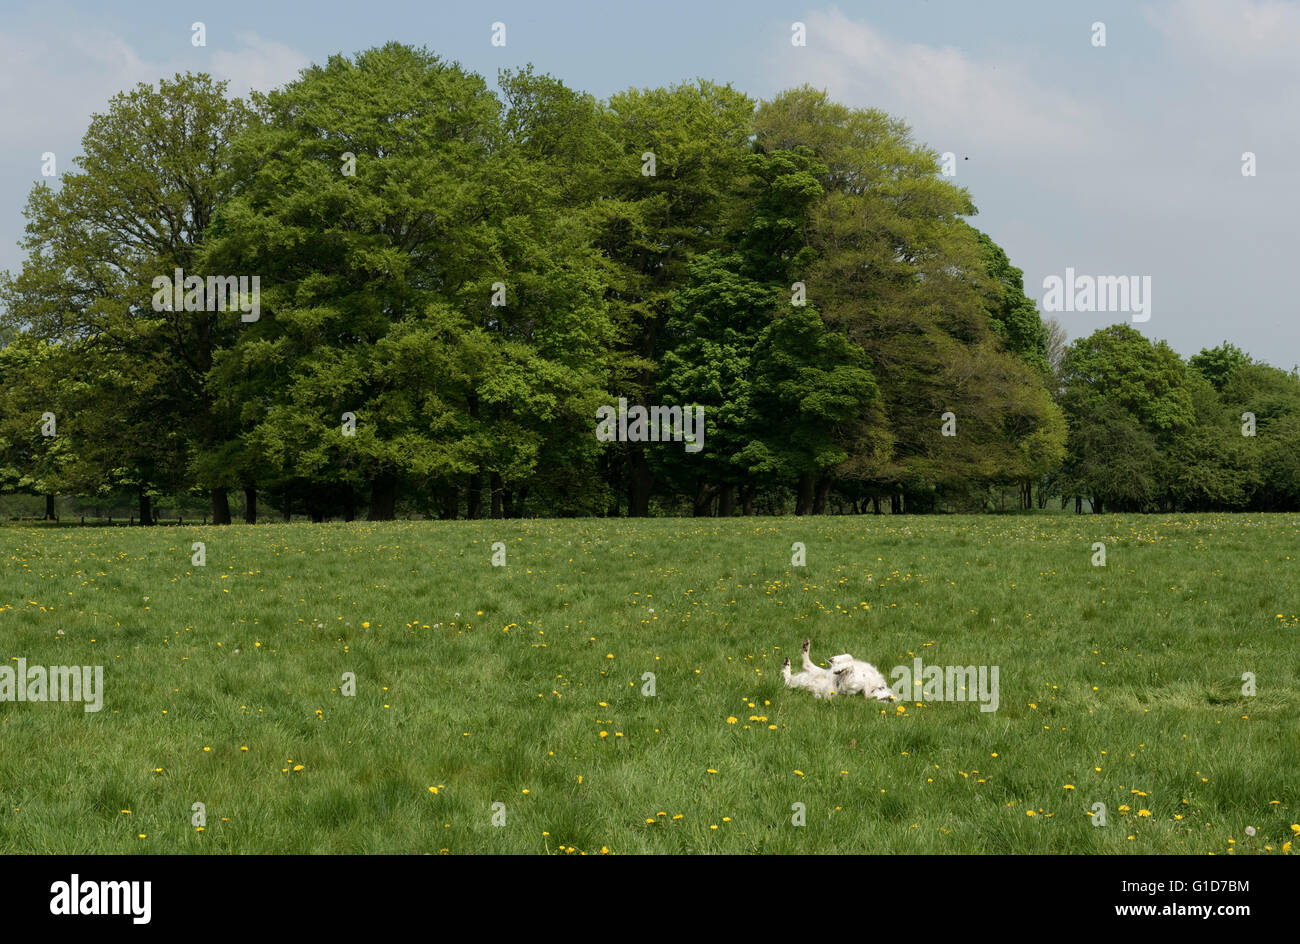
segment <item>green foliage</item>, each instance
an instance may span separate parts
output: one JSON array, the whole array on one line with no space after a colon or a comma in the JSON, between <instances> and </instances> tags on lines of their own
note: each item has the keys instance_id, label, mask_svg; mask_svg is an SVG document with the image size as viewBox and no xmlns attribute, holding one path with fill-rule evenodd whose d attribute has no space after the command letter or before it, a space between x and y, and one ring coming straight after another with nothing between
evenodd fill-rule
<instances>
[{"instance_id":1,"label":"green foliage","mask_svg":"<svg viewBox=\"0 0 1300 944\"><path fill-rule=\"evenodd\" d=\"M1189 359L1188 366L1206 378L1220 392L1239 369L1252 363L1250 359L1243 351L1226 341L1214 349L1204 349Z\"/></svg>"},{"instance_id":2,"label":"green foliage","mask_svg":"<svg viewBox=\"0 0 1300 944\"><path fill-rule=\"evenodd\" d=\"M89 122L81 158L57 191L39 184L28 197L24 267L1 277L0 488L88 495L133 490L146 516L151 497L209 490L216 521L232 488L314 517L393 517L400 507L430 516L648 514L652 508L728 515L735 506L820 513L835 504L888 497L917 511L976 504L1011 485L1030 506L1034 485L1124 508L1280 508L1300 501L1300 474L1284 443L1300 418L1300 380L1252 360L1228 342L1184 361L1121 324L1064 347L1061 327L1043 323L1007 253L968 222L976 207L900 120L874 109L851 109L804 85L760 103L730 86L706 81L621 92L602 102L530 67L500 73L500 98L476 75L424 49L392 43L310 67L286 87L239 102L207 75L183 75L121 94ZM704 449L594 439L595 411L622 396L634 404L705 408ZM246 323L237 312L154 310L153 278L185 274L258 277L261 317ZM57 414L58 439L38 436L36 418ZM1258 437L1241 436L1242 413L1256 416ZM940 432L951 413L957 435Z\"/></svg>"}]
</instances>

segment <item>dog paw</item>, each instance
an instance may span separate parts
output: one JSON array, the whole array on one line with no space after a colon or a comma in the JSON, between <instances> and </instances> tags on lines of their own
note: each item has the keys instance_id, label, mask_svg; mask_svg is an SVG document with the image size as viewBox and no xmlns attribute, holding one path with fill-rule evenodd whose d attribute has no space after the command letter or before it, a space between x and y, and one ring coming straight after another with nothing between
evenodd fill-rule
<instances>
[{"instance_id":1,"label":"dog paw","mask_svg":"<svg viewBox=\"0 0 1300 944\"><path fill-rule=\"evenodd\" d=\"M791 662L788 657L784 659L783 668L790 668Z\"/></svg>"},{"instance_id":2,"label":"dog paw","mask_svg":"<svg viewBox=\"0 0 1300 944\"><path fill-rule=\"evenodd\" d=\"M809 638L805 638L802 643L802 649L805 653L809 652L811 643Z\"/></svg>"}]
</instances>

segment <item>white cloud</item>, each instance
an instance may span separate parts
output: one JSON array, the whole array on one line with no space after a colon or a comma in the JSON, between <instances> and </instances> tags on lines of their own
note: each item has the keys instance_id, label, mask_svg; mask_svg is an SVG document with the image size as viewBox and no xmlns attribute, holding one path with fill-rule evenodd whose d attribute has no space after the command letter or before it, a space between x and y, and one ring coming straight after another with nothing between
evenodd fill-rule
<instances>
[{"instance_id":1,"label":"white cloud","mask_svg":"<svg viewBox=\"0 0 1300 944\"><path fill-rule=\"evenodd\" d=\"M308 57L286 45L247 31L236 35L237 45L230 49L213 49L208 62L200 63L193 57L148 58L113 33L98 31L52 34L48 31L25 33L0 30L0 126L5 129L6 149L64 150L69 158L88 125L91 114L105 111L111 97L142 82L151 83L184 71L209 71L216 78L229 80L231 95L246 96L250 88L266 90L294 79L309 62Z\"/></svg>"},{"instance_id":2,"label":"white cloud","mask_svg":"<svg viewBox=\"0 0 1300 944\"><path fill-rule=\"evenodd\" d=\"M1184 0L1176 4L1145 8L1144 13L1148 21L1168 39L1174 49L1192 59L1200 66L1213 66L1256 71L1263 65L1300 73L1300 6L1278 0L1241 0L1227 4L1219 0Z\"/></svg>"},{"instance_id":3,"label":"white cloud","mask_svg":"<svg viewBox=\"0 0 1300 944\"><path fill-rule=\"evenodd\" d=\"M977 150L984 162L1030 174L1059 173L1059 161L1040 162L1041 152L1046 144L1068 161L1085 140L1094 149L1110 150L1107 115L1062 89L1049 87L1014 62L981 61L958 49L895 41L865 22L855 21L834 9L807 15L809 35L815 38L815 53L805 57L783 57L784 63L799 62L798 71L788 70L787 82L804 82L831 90L834 97L852 104L871 105L908 120L921 140L938 149Z\"/></svg>"},{"instance_id":4,"label":"white cloud","mask_svg":"<svg viewBox=\"0 0 1300 944\"><path fill-rule=\"evenodd\" d=\"M250 32L242 32L235 35L241 46L232 50L222 49L214 50L211 63L211 71L215 78L230 80L229 90L231 94L246 97L250 89L265 91L281 86L297 78L300 71L311 63L303 54L282 43L266 39Z\"/></svg>"},{"instance_id":5,"label":"white cloud","mask_svg":"<svg viewBox=\"0 0 1300 944\"><path fill-rule=\"evenodd\" d=\"M59 35L56 43L42 36L0 32L0 126L5 127L6 146L51 148L80 138L93 112L102 112L112 94L167 73L157 73L118 37L101 33Z\"/></svg>"},{"instance_id":6,"label":"white cloud","mask_svg":"<svg viewBox=\"0 0 1300 944\"><path fill-rule=\"evenodd\" d=\"M307 57L282 43L248 32L236 34L233 48L208 47L209 55L201 56L186 42L180 50L155 55L148 47L136 48L111 31L83 26L77 30L52 30L46 22L29 28L0 28L0 123L5 139L0 155L0 227L0 270L20 268L22 255L14 243L22 229L21 209L32 184L40 179L42 156L47 150L55 153L60 174L71 169L92 114L105 112L111 99L118 93L180 73L205 71L230 82L229 94L245 96L250 88L268 89L295 78L308 61Z\"/></svg>"},{"instance_id":7,"label":"white cloud","mask_svg":"<svg viewBox=\"0 0 1300 944\"><path fill-rule=\"evenodd\" d=\"M968 187L982 214L973 221L1002 244L1025 273L1028 294L1039 297L1042 278L1071 266L1081 273L1151 275L1155 284L1152 320L1143 331L1169 340L1186 355L1229 336L1252 353L1288 366L1300 360L1300 324L1286 316L1291 292L1286 282L1298 187L1288 168L1300 142L1294 107L1300 93L1300 5L1259 0L1156 3L1136 11L1110 49L1052 55L1052 49L1028 37L1020 48L981 34L960 47L909 41L834 9L807 14L809 46L791 56L786 49L771 63L779 88L807 82L851 106L880 108L913 126L918 142L958 153L957 183ZM1116 318L1075 318L1065 327L1075 338ZM1259 177L1242 178L1239 161L1244 150L1258 154Z\"/></svg>"}]
</instances>

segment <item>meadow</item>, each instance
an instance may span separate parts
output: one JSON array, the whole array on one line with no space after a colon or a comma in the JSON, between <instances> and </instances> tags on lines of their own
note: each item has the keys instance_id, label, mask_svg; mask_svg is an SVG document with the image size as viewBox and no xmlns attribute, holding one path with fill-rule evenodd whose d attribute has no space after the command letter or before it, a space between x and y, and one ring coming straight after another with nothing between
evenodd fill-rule
<instances>
[{"instance_id":1,"label":"meadow","mask_svg":"<svg viewBox=\"0 0 1300 944\"><path fill-rule=\"evenodd\" d=\"M1299 515L1044 516L513 520L144 528L0 527L0 663L104 666L104 708L91 714L75 703L0 702L0 851L7 853L544 853L741 852L1286 854L1300 831ZM976 702L820 700L782 686L779 665L810 636L816 660L847 650L889 672L898 664L999 666L999 709L983 713ZM193 541L205 542L206 566L192 565ZM806 545L806 566L791 566L793 543ZM1093 542L1106 543L1106 566L1093 566ZM505 566L492 566L494 542L504 544Z\"/></svg>"}]
</instances>

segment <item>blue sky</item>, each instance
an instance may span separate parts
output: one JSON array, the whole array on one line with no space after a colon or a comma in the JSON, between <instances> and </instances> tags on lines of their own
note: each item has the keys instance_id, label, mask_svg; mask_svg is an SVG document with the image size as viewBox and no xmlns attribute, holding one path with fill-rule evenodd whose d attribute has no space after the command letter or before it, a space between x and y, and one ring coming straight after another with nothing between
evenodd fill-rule
<instances>
[{"instance_id":1,"label":"blue sky","mask_svg":"<svg viewBox=\"0 0 1300 944\"><path fill-rule=\"evenodd\" d=\"M1275 0L1178 0L1174 2L972 2L927 0L825 4L756 0L740 3L488 2L136 3L119 12L94 3L6 1L0 23L0 269L20 267L21 209L47 150L56 153L61 171L77 153L89 116L119 90L186 70L213 72L238 92L284 84L306 63L396 40L424 46L492 79L499 68L530 63L600 97L631 86L659 86L701 77L730 83L758 98L807 81L849 105L879 107L907 121L923 144L958 155L956 182L969 189L981 213L972 221L1001 244L1024 273L1027 294L1042 299L1044 277L1066 273L1151 276L1151 320L1134 327L1188 355L1228 338L1256 357L1287 368L1300 364L1300 322L1293 288L1300 193L1300 4ZM1071 312L1056 315L1072 339L1127 315ZM1241 154L1255 152L1258 176L1242 177ZM494 20L508 27L505 48L489 43ZM207 47L190 44L190 23L206 25ZM795 20L807 24L807 46L790 45ZM1092 46L1092 23L1106 26L1106 47Z\"/></svg>"}]
</instances>

